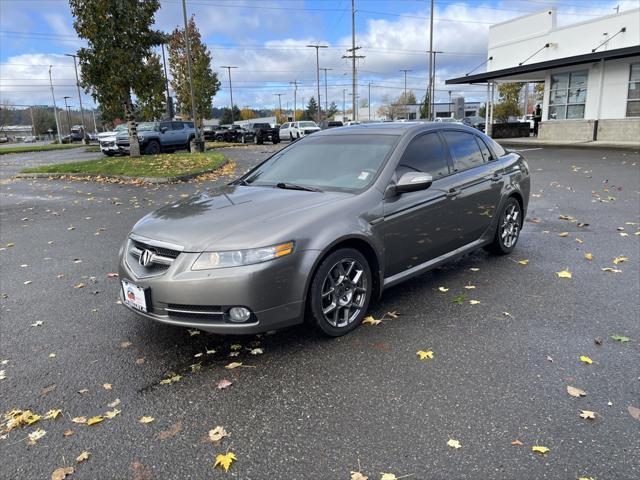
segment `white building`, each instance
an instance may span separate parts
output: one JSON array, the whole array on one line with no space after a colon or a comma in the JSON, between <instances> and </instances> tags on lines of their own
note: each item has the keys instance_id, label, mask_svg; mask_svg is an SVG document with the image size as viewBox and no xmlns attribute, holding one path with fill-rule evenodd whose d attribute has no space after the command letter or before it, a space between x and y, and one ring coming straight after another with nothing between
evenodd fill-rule
<instances>
[{"instance_id":1,"label":"white building","mask_svg":"<svg viewBox=\"0 0 640 480\"><path fill-rule=\"evenodd\" d=\"M589 141L596 140L619 141L640 141L640 9L634 9L595 19L560 27L556 23L556 10L550 9L490 26L486 72L478 74L469 73L463 77L447 80L446 84L486 83L489 92L488 99L493 98L496 84L503 82L545 82L539 139Z\"/></svg>"}]
</instances>

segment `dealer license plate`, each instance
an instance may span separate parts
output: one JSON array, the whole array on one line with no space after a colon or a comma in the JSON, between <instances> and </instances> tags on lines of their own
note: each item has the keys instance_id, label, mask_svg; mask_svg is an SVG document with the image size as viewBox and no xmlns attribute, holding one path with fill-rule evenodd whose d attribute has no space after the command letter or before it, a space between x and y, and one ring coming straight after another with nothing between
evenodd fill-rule
<instances>
[{"instance_id":1,"label":"dealer license plate","mask_svg":"<svg viewBox=\"0 0 640 480\"><path fill-rule=\"evenodd\" d=\"M121 281L123 290L124 302L129 306L140 311L147 312L147 301L146 292L144 288L124 280Z\"/></svg>"}]
</instances>

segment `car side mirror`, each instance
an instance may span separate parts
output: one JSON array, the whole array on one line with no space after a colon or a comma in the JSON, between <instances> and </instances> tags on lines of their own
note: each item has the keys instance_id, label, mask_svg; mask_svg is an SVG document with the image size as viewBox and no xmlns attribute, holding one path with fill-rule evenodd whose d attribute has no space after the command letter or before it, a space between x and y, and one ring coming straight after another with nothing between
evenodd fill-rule
<instances>
[{"instance_id":1,"label":"car side mirror","mask_svg":"<svg viewBox=\"0 0 640 480\"><path fill-rule=\"evenodd\" d=\"M422 190L429 188L433 182L433 178L431 174L418 172L408 172L403 174L397 182L394 188L395 192L400 193L404 193Z\"/></svg>"},{"instance_id":2,"label":"car side mirror","mask_svg":"<svg viewBox=\"0 0 640 480\"><path fill-rule=\"evenodd\" d=\"M160 130L161 133L166 133L167 129L167 127L161 127Z\"/></svg>"}]
</instances>

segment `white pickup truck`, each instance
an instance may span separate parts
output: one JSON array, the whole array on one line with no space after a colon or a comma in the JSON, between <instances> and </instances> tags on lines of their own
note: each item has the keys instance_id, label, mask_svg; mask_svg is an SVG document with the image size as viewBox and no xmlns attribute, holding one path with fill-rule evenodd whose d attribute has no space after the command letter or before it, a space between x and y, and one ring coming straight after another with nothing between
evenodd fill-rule
<instances>
[{"instance_id":1,"label":"white pickup truck","mask_svg":"<svg viewBox=\"0 0 640 480\"><path fill-rule=\"evenodd\" d=\"M119 133L127 131L127 124L123 123L115 127L114 131L103 132L98 134L98 140L102 153L107 156L112 156L120 152L116 143L116 138Z\"/></svg>"}]
</instances>

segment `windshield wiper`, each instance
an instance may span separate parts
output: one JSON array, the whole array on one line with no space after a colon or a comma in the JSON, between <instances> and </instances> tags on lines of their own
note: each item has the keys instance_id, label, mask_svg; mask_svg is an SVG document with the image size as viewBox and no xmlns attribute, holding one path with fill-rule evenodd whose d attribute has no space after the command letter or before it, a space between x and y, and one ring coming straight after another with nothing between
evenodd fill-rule
<instances>
[{"instance_id":1,"label":"windshield wiper","mask_svg":"<svg viewBox=\"0 0 640 480\"><path fill-rule=\"evenodd\" d=\"M285 189L298 190L316 192L321 192L323 191L319 189L314 187L304 186L291 183L280 182L275 185L278 188Z\"/></svg>"}]
</instances>

